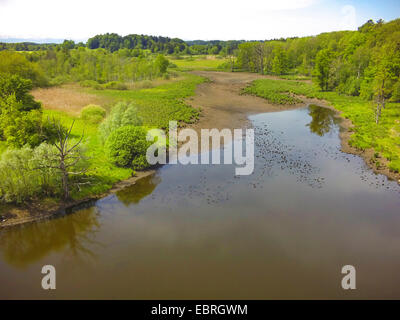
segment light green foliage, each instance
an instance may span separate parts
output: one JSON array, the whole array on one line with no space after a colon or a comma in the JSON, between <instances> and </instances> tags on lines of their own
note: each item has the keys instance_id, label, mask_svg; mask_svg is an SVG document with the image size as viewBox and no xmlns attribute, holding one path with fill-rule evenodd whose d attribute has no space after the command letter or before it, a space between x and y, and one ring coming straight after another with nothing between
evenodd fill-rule
<instances>
[{"instance_id":1,"label":"light green foliage","mask_svg":"<svg viewBox=\"0 0 400 320\"><path fill-rule=\"evenodd\" d=\"M288 69L289 69L287 55L285 51L280 47L276 47L274 51L274 58L272 64L272 71L274 74L281 75L287 73Z\"/></svg>"},{"instance_id":2,"label":"light green foliage","mask_svg":"<svg viewBox=\"0 0 400 320\"><path fill-rule=\"evenodd\" d=\"M129 178L132 174L132 169L120 168L111 163L104 151L104 146L98 133L98 125L89 123L80 118L74 118L74 117L62 112L50 110L44 110L44 119L51 118L59 119L67 128L74 119L75 121L71 134L74 139L78 139L84 131L84 149L88 164L88 169L85 175L90 184L84 185L81 186L81 190L72 190L72 198L83 198L90 195L103 193L112 187L117 182Z\"/></svg>"},{"instance_id":3,"label":"light green foliage","mask_svg":"<svg viewBox=\"0 0 400 320\"><path fill-rule=\"evenodd\" d=\"M398 81L397 81L395 85L393 87L393 91L391 99L391 101L396 102L400 102L400 80Z\"/></svg>"},{"instance_id":4,"label":"light green foliage","mask_svg":"<svg viewBox=\"0 0 400 320\"><path fill-rule=\"evenodd\" d=\"M80 82L80 86L86 88L92 88L97 90L101 90L105 88L95 80L84 80Z\"/></svg>"},{"instance_id":5,"label":"light green foliage","mask_svg":"<svg viewBox=\"0 0 400 320\"><path fill-rule=\"evenodd\" d=\"M400 75L400 18L386 23L380 21L374 22L370 20L356 31L344 31L324 33L311 37L291 38L261 42L248 42L240 44L237 61L239 68L246 71L273 74L280 74L286 72L293 74L313 75L315 81L323 91L336 91L347 95L358 96L369 99L383 95L386 100L391 98L394 93L395 87Z\"/></svg>"},{"instance_id":6,"label":"light green foliage","mask_svg":"<svg viewBox=\"0 0 400 320\"><path fill-rule=\"evenodd\" d=\"M0 73L6 73L12 75L16 75L22 78L31 80L34 86L43 86L47 84L47 81L41 68L36 64L38 63L31 62L21 53L14 52L10 51L0 51Z\"/></svg>"},{"instance_id":7,"label":"light green foliage","mask_svg":"<svg viewBox=\"0 0 400 320\"><path fill-rule=\"evenodd\" d=\"M209 70L207 71L215 70L224 69L225 63L229 63L228 59L224 58L216 58L200 56L196 56L192 57L187 57L183 59L175 59L171 60L173 64L177 66L180 70L184 71L199 70Z\"/></svg>"},{"instance_id":8,"label":"light green foliage","mask_svg":"<svg viewBox=\"0 0 400 320\"><path fill-rule=\"evenodd\" d=\"M63 50L49 50L44 54L37 55L38 63L44 71L46 69L46 74L51 81L56 83L74 81L80 81L82 86L100 89L104 88L122 90L126 89L123 83L128 82L134 82L147 79L154 79L161 76L165 73L165 61L155 57L153 55L144 53L139 56L134 56L130 54L124 54L124 51L116 51L112 53L102 49L91 50L83 48L77 48L65 51ZM104 84L102 87L97 84Z\"/></svg>"},{"instance_id":9,"label":"light green foliage","mask_svg":"<svg viewBox=\"0 0 400 320\"><path fill-rule=\"evenodd\" d=\"M156 67L158 70L160 74L165 74L167 70L169 63L168 59L166 59L162 54L158 55L154 62Z\"/></svg>"},{"instance_id":10,"label":"light green foliage","mask_svg":"<svg viewBox=\"0 0 400 320\"><path fill-rule=\"evenodd\" d=\"M114 106L111 111L110 114L103 123L102 122L99 128L99 132L104 142L112 132L121 127L126 126L140 126L142 123L142 119L138 116L138 112L137 108L134 104L126 102L120 102Z\"/></svg>"},{"instance_id":11,"label":"light green foliage","mask_svg":"<svg viewBox=\"0 0 400 320\"><path fill-rule=\"evenodd\" d=\"M145 128L136 126L125 126L113 131L108 138L105 145L106 151L111 161L118 166L125 167L131 167L134 169L143 169L149 166L146 160L146 152L151 143L146 140L147 131Z\"/></svg>"},{"instance_id":12,"label":"light green foliage","mask_svg":"<svg viewBox=\"0 0 400 320\"><path fill-rule=\"evenodd\" d=\"M251 85L243 89L243 93L255 95L262 97L266 99L272 103L279 104L295 104L301 102L301 100L292 94L303 94L303 92L308 92L309 94L312 92L317 92L316 88L304 82L298 82L283 80L262 79L253 81Z\"/></svg>"},{"instance_id":13,"label":"light green foliage","mask_svg":"<svg viewBox=\"0 0 400 320\"><path fill-rule=\"evenodd\" d=\"M106 114L106 110L100 106L91 104L92 105L88 105L81 110L81 118L84 120L89 122L93 124L97 124L99 123L105 118Z\"/></svg>"},{"instance_id":14,"label":"light green foliage","mask_svg":"<svg viewBox=\"0 0 400 320\"><path fill-rule=\"evenodd\" d=\"M55 169L50 168L48 165L54 163L56 152L55 148L47 144L43 144L34 149L32 149L26 146L20 149L9 149L3 153L0 162L0 199L4 202L14 202L19 203L37 198L48 196L58 196L60 193L60 177Z\"/></svg>"}]
</instances>

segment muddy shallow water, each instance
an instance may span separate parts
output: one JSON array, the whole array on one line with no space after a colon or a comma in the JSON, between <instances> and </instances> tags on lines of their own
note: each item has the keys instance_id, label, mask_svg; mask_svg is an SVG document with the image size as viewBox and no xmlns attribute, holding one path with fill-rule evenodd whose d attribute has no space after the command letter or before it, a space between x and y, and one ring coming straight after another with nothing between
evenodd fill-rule
<instances>
[{"instance_id":1,"label":"muddy shallow water","mask_svg":"<svg viewBox=\"0 0 400 320\"><path fill-rule=\"evenodd\" d=\"M339 121L330 110L315 106L300 109L250 116L255 130L255 170L251 176L234 176L234 165L165 165L156 174L140 180L137 184L97 202L95 206L65 217L0 231L0 298L90 298L183 299L200 298L243 299L295 298L400 298L400 186L368 169L361 158L340 152ZM57 289L52 291L41 290L41 267L46 264L55 265L57 272ZM357 273L357 289L344 291L341 287L341 267L348 264L355 266Z\"/></svg>"}]
</instances>

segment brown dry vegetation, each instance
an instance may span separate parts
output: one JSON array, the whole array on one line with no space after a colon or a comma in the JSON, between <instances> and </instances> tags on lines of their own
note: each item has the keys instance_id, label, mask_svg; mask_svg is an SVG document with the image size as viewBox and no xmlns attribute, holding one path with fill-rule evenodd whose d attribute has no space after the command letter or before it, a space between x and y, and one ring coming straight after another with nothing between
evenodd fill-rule
<instances>
[{"instance_id":1,"label":"brown dry vegetation","mask_svg":"<svg viewBox=\"0 0 400 320\"><path fill-rule=\"evenodd\" d=\"M64 85L59 87L45 88L39 88L32 91L32 95L34 96L35 100L39 100L43 103L43 107L47 109L63 111L73 115L78 115L82 108L89 104L96 104L102 106L104 106L110 102L101 97L83 91L83 89L76 85Z\"/></svg>"}]
</instances>

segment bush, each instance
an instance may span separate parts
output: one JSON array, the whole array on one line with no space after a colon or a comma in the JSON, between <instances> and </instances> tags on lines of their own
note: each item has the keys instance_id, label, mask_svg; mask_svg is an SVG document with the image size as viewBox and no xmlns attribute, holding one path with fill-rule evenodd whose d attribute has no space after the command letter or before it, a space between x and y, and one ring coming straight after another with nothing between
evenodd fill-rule
<instances>
[{"instance_id":1,"label":"bush","mask_svg":"<svg viewBox=\"0 0 400 320\"><path fill-rule=\"evenodd\" d=\"M85 80L80 82L80 86L84 87L91 88L98 90L102 90L103 88L104 87L97 82L98 81L90 80Z\"/></svg>"},{"instance_id":2,"label":"bush","mask_svg":"<svg viewBox=\"0 0 400 320\"><path fill-rule=\"evenodd\" d=\"M153 82L150 80L143 80L143 81L138 83L137 86L138 88L147 89L153 88L154 86Z\"/></svg>"},{"instance_id":3,"label":"bush","mask_svg":"<svg viewBox=\"0 0 400 320\"><path fill-rule=\"evenodd\" d=\"M4 202L11 202L20 203L27 200L44 196L56 195L60 193L60 176L56 170L47 166L55 160L56 152L55 147L49 145L45 143L34 149L27 146L20 149L10 149L4 152L0 161L0 199Z\"/></svg>"},{"instance_id":4,"label":"bush","mask_svg":"<svg viewBox=\"0 0 400 320\"><path fill-rule=\"evenodd\" d=\"M147 131L143 127L133 126L124 126L112 132L106 142L105 149L111 161L118 166L125 167L131 167L134 169L143 169L149 167L149 165L145 157L147 149L152 143L146 140Z\"/></svg>"},{"instance_id":5,"label":"bush","mask_svg":"<svg viewBox=\"0 0 400 320\"><path fill-rule=\"evenodd\" d=\"M115 81L111 81L103 85L104 90L105 89L121 90L125 90L129 89L127 87L124 83Z\"/></svg>"},{"instance_id":6,"label":"bush","mask_svg":"<svg viewBox=\"0 0 400 320\"><path fill-rule=\"evenodd\" d=\"M133 126L140 126L142 123L142 121L138 114L137 108L132 104L125 102L120 102L113 107L109 115L101 124L99 128L100 134L103 140L103 141L107 140L108 136L115 130L121 127L132 125Z\"/></svg>"},{"instance_id":7,"label":"bush","mask_svg":"<svg viewBox=\"0 0 400 320\"><path fill-rule=\"evenodd\" d=\"M27 111L35 109L40 109L41 105L39 102L35 101L33 96L29 93L32 88L32 81L28 79L24 79L17 75L10 74L4 73L0 73L0 99L5 99L9 96L14 95L16 100L20 105L19 111Z\"/></svg>"},{"instance_id":8,"label":"bush","mask_svg":"<svg viewBox=\"0 0 400 320\"><path fill-rule=\"evenodd\" d=\"M28 143L31 146L35 146L45 139L41 132L42 120L42 114L41 110L21 111L21 103L16 100L15 95L11 95L3 100L0 100L0 138L8 142L6 144L16 147L21 147Z\"/></svg>"},{"instance_id":9,"label":"bush","mask_svg":"<svg viewBox=\"0 0 400 320\"><path fill-rule=\"evenodd\" d=\"M84 107L81 111L81 118L86 121L92 124L97 124L99 123L105 118L106 114L106 110L98 105L91 104Z\"/></svg>"}]
</instances>

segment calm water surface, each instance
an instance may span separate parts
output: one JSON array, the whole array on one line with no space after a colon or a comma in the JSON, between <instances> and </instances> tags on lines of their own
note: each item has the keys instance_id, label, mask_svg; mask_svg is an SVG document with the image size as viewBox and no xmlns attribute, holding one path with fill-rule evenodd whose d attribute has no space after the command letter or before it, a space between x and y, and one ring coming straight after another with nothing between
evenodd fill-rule
<instances>
[{"instance_id":1,"label":"calm water surface","mask_svg":"<svg viewBox=\"0 0 400 320\"><path fill-rule=\"evenodd\" d=\"M250 176L234 177L234 165L166 165L154 175L141 180L135 185L97 202L95 206L61 218L0 231L0 298L122 298L149 299L234 298L238 299L299 298L400 298L400 189L397 184L371 172L359 157L342 153L340 149L339 124L331 111L313 105L303 109L250 116L256 131L256 161L254 173ZM46 264L53 264L57 271L57 289L50 292L41 289L41 267ZM341 267L347 264L355 265L357 272L357 290L341 290Z\"/></svg>"}]
</instances>

